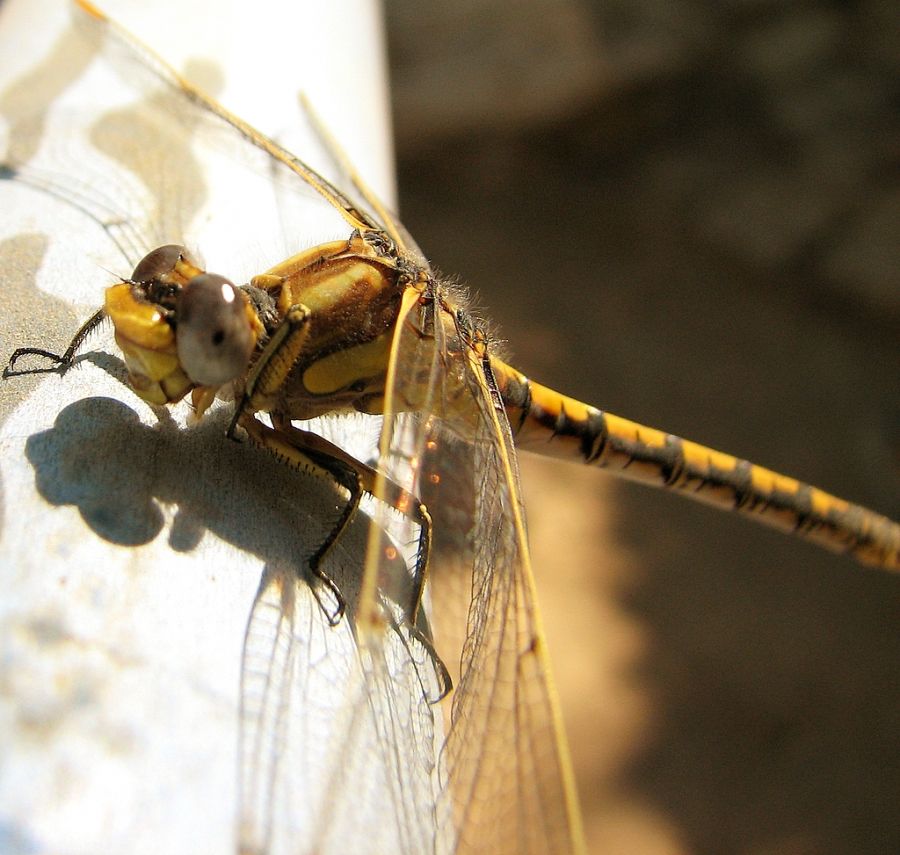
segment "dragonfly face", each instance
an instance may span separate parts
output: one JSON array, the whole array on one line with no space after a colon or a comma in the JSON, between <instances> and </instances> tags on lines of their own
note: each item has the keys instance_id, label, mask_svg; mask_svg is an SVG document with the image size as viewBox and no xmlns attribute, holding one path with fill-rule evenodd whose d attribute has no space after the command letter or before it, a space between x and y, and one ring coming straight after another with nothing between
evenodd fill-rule
<instances>
[{"instance_id":1,"label":"dragonfly face","mask_svg":"<svg viewBox=\"0 0 900 855\"><path fill-rule=\"evenodd\" d=\"M146 402L158 405L175 403L191 392L195 406L205 407L224 386L234 398L232 384L236 381L240 393L252 364L260 358L269 339L294 306L302 304L308 316L298 334L302 342L288 369L269 382L269 391L256 397L254 409L282 413L297 420L350 409L368 413L380 413L387 362L402 288L399 271L372 244L357 236L347 241L313 247L253 278L250 284L238 288L225 277L203 271L184 247L168 245L155 249L141 260L128 280L107 288L104 308L115 329L116 342L124 356L132 387ZM279 338L275 353L286 344Z\"/></svg>"},{"instance_id":2,"label":"dragonfly face","mask_svg":"<svg viewBox=\"0 0 900 855\"><path fill-rule=\"evenodd\" d=\"M116 341L124 356L132 387L146 402L159 405L177 402L189 391L206 387L214 390L234 380L245 371L251 354L264 330L247 296L223 277L205 273L196 265L183 247L168 245L150 252L136 267L129 281L110 286L105 294L105 312L114 324Z\"/></svg>"}]
</instances>

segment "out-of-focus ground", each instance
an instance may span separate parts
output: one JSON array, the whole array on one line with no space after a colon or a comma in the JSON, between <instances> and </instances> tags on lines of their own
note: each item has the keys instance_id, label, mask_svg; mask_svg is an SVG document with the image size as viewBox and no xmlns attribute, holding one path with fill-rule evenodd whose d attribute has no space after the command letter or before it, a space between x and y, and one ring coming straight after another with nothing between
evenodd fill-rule
<instances>
[{"instance_id":1,"label":"out-of-focus ground","mask_svg":"<svg viewBox=\"0 0 900 855\"><path fill-rule=\"evenodd\" d=\"M897 517L900 379L900 203L896 165L899 124L891 103L900 62L900 7L895 3L644 0L460 0L442 5L386 0L392 58L401 206L404 221L436 266L468 283L526 373L604 408L755 460ZM647 855L878 855L900 851L900 633L900 581L719 512L572 466L521 460L538 581L581 791L590 851Z\"/></svg>"}]
</instances>

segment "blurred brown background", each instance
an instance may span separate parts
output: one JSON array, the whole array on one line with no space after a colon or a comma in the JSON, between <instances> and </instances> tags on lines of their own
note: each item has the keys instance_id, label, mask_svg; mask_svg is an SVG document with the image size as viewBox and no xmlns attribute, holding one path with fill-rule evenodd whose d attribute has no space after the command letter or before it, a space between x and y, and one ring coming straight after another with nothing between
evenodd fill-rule
<instances>
[{"instance_id":1,"label":"blurred brown background","mask_svg":"<svg viewBox=\"0 0 900 855\"><path fill-rule=\"evenodd\" d=\"M647 0L458 0L443 4L387 0L402 219L438 268L468 283L525 372L598 406L755 460L897 517L900 336L900 198L896 161L900 7L896 2L810 2ZM900 851L899 580L717 512L578 468L522 459L538 581L575 759L591 852L771 855L878 855Z\"/></svg>"}]
</instances>

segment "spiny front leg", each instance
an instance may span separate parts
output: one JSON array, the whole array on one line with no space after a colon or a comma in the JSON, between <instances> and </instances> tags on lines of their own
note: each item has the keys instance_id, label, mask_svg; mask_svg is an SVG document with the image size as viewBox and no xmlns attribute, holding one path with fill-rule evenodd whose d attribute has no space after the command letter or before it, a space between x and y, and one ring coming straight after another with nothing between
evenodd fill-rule
<instances>
[{"instance_id":1,"label":"spiny front leg","mask_svg":"<svg viewBox=\"0 0 900 855\"><path fill-rule=\"evenodd\" d=\"M359 506L363 491L361 480L355 470L338 457L323 452L318 442L321 438L309 432L291 428L284 430L278 427L271 428L263 424L250 413L245 413L240 419L240 424L252 444L267 450L293 470L323 480L332 480L345 489L349 496L338 518L319 547L308 559L310 573L330 591L338 605L336 610L329 610L315 594L318 601L331 626L338 625L346 610L346 601L337 584L322 568L323 562L352 520Z\"/></svg>"},{"instance_id":2,"label":"spiny front leg","mask_svg":"<svg viewBox=\"0 0 900 855\"><path fill-rule=\"evenodd\" d=\"M20 347L13 352L6 367L3 371L3 378L40 373L51 373L57 371L63 372L71 366L74 361L76 354L90 333L103 321L106 316L105 308L100 308L92 314L76 332L63 354L57 354L44 349L33 347ZM49 365L20 369L15 366L20 358L28 355L35 356L49 360Z\"/></svg>"},{"instance_id":3,"label":"spiny front leg","mask_svg":"<svg viewBox=\"0 0 900 855\"><path fill-rule=\"evenodd\" d=\"M282 438L294 447L302 448L305 454L313 458L323 469L338 465L344 472L351 472L361 491L366 492L403 514L418 527L419 533L415 562L411 572L412 583L408 591L386 593L399 604L408 622L414 626L418 623L422 597L427 575L432 543L432 519L425 505L416 497L389 479L383 479L382 491L378 492L378 473L371 467L363 463L342 449L317 434L297 428L282 413L273 413L271 417L275 429Z\"/></svg>"},{"instance_id":4,"label":"spiny front leg","mask_svg":"<svg viewBox=\"0 0 900 855\"><path fill-rule=\"evenodd\" d=\"M236 408L226 435L232 438L242 415L272 409L271 405L285 384L290 373L302 354L310 333L311 311L300 303L290 307L250 371L246 381L243 395Z\"/></svg>"}]
</instances>

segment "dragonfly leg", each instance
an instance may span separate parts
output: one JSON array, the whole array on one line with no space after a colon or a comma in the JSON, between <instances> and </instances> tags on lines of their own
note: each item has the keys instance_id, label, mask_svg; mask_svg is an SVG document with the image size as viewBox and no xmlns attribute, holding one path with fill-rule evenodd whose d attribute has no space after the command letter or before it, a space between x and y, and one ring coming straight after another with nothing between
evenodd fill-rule
<instances>
[{"instance_id":1,"label":"dragonfly leg","mask_svg":"<svg viewBox=\"0 0 900 855\"><path fill-rule=\"evenodd\" d=\"M412 568L410 589L399 592L387 592L391 599L400 604L409 623L416 626L427 575L432 542L432 520L425 504L389 479L385 478L378 484L378 473L372 468L317 434L297 428L282 413L271 413L274 429L289 442L302 447L307 454L314 456L320 467L327 468L332 465L339 465L344 472L353 472L361 492L366 492L405 515L417 525L419 532L415 561ZM333 473L336 480L340 480L337 474Z\"/></svg>"},{"instance_id":2,"label":"dragonfly leg","mask_svg":"<svg viewBox=\"0 0 900 855\"><path fill-rule=\"evenodd\" d=\"M249 374L242 398L236 407L234 416L227 432L228 437L233 438L235 429L244 416L259 411L271 411L278 393L283 388L292 369L300 356L309 337L311 311L300 303L289 308L282 321L275 330Z\"/></svg>"},{"instance_id":3,"label":"dragonfly leg","mask_svg":"<svg viewBox=\"0 0 900 855\"><path fill-rule=\"evenodd\" d=\"M413 581L408 612L409 619L415 626L419 626L419 616L424 617L420 607L425 583L427 579L428 563L431 550L432 538L432 519L424 503L417 501L410 515L419 527L419 541L412 576Z\"/></svg>"},{"instance_id":4,"label":"dragonfly leg","mask_svg":"<svg viewBox=\"0 0 900 855\"><path fill-rule=\"evenodd\" d=\"M329 613L320 600L320 605L328 618L330 625L335 626L340 622L346 609L346 603L337 584L321 567L325 558L337 542L356 513L362 496L362 490L358 478L355 473L338 465L334 469L328 468L333 477L348 490L349 496L340 516L319 548L309 559L309 568L314 577L328 588L338 603L337 612Z\"/></svg>"},{"instance_id":5,"label":"dragonfly leg","mask_svg":"<svg viewBox=\"0 0 900 855\"><path fill-rule=\"evenodd\" d=\"M424 649L433 666L436 683L436 690L431 692L420 674L420 680L424 696L429 704L436 704L449 694L453 687L452 679L448 670L434 647L433 636L424 611L419 611L415 623L406 620L402 626L391 618L389 624L399 637L409 653L411 658L415 661L404 631L408 632L410 637ZM390 609L385 610L390 614Z\"/></svg>"},{"instance_id":6,"label":"dragonfly leg","mask_svg":"<svg viewBox=\"0 0 900 855\"><path fill-rule=\"evenodd\" d=\"M62 373L72 365L76 354L89 334L101 323L106 316L105 308L101 308L94 312L76 332L63 354L57 354L44 349L32 347L24 347L16 349L11 355L7 365L3 371L3 378L41 373L50 373L58 371ZM50 365L20 369L15 365L22 356L36 356L49 361Z\"/></svg>"},{"instance_id":7,"label":"dragonfly leg","mask_svg":"<svg viewBox=\"0 0 900 855\"><path fill-rule=\"evenodd\" d=\"M271 428L261 423L251 413L245 413L240 420L240 425L247 433L252 443L268 450L294 470L317 477L331 479L347 490L349 497L338 518L318 549L309 557L308 564L311 575L329 591L338 604L336 609L327 608L314 588L312 589L331 626L338 625L346 610L346 602L337 584L322 567L324 560L346 529L355 514L361 500L363 489L359 476L354 469L339 458L329 457L314 440L320 439L317 435L288 426L287 430L277 427Z\"/></svg>"},{"instance_id":8,"label":"dragonfly leg","mask_svg":"<svg viewBox=\"0 0 900 855\"><path fill-rule=\"evenodd\" d=\"M415 624L411 628L411 632L426 651L435 668L438 682L438 691L436 695L428 698L430 704L437 703L447 696L454 686L448 670L434 647L433 635L424 610L420 610Z\"/></svg>"},{"instance_id":9,"label":"dragonfly leg","mask_svg":"<svg viewBox=\"0 0 900 855\"><path fill-rule=\"evenodd\" d=\"M408 629L426 650L434 664L441 690L439 700L449 691L452 685L446 668L434 649L430 629L420 605L426 580L432 543L432 521L426 505L389 479L383 479L380 495L376 493L377 472L332 443L315 433L297 428L281 413L271 413L273 428L267 428L247 412L241 419L241 424L258 444L264 445L280 458L302 471L311 471L310 467L326 471L352 495L341 518L314 558L321 563L350 521L358 506L362 493L367 492L409 517L420 528L415 560L406 590L383 592L391 601L399 605ZM325 574L312 570L319 579Z\"/></svg>"}]
</instances>

